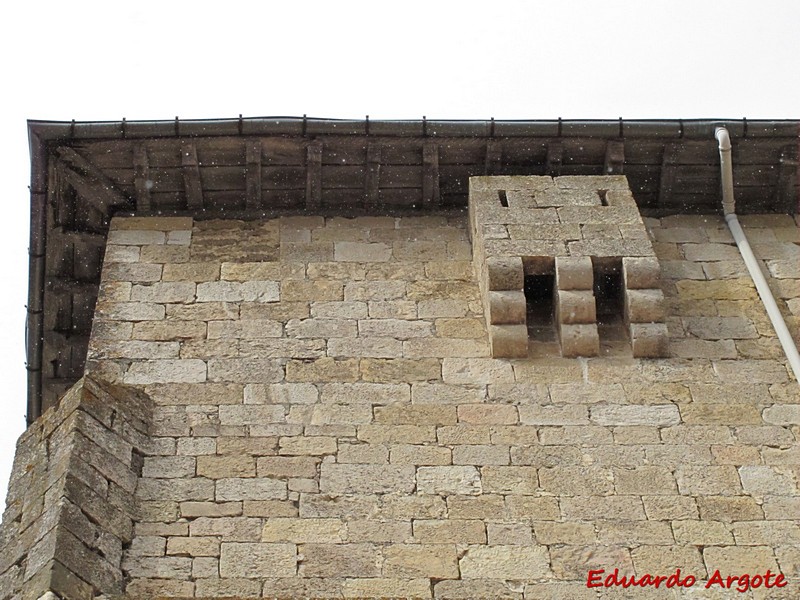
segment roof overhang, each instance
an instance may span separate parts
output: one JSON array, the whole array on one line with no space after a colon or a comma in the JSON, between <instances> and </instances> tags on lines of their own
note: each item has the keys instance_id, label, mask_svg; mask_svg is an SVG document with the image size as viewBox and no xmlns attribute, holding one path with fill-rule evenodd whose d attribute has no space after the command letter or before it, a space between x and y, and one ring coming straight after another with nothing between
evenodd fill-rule
<instances>
[{"instance_id":1,"label":"roof overhang","mask_svg":"<svg viewBox=\"0 0 800 600\"><path fill-rule=\"evenodd\" d=\"M388 121L315 119L303 117L240 118L209 120L79 122L30 121L31 205L30 280L28 311L28 421L35 418L82 375L108 223L112 214L189 215L198 218L258 218L306 211L356 214L460 209L466 207L469 176L481 175L577 175L626 174L642 213L655 215L720 212L719 159L713 130L723 124L731 134L738 211L796 213L798 208L798 148L800 121L700 120L580 120L458 121L442 120Z\"/></svg>"}]
</instances>

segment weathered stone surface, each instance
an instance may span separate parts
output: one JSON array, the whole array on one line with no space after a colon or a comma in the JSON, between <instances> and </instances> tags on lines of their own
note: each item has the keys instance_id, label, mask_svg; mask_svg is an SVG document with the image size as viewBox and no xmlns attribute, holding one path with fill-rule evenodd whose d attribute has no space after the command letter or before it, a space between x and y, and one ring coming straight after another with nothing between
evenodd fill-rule
<instances>
[{"instance_id":1,"label":"weathered stone surface","mask_svg":"<svg viewBox=\"0 0 800 600\"><path fill-rule=\"evenodd\" d=\"M455 545L438 543L429 545L392 545L383 550L384 563L383 568L383 574L389 577L404 578L425 577L437 579L457 579L459 575Z\"/></svg>"},{"instance_id":2,"label":"weathered stone surface","mask_svg":"<svg viewBox=\"0 0 800 600\"><path fill-rule=\"evenodd\" d=\"M360 371L362 379L369 382L386 383L401 383L438 380L442 377L441 372L442 368L439 361L434 358L426 358L412 359L399 358L395 359L364 359L360 361Z\"/></svg>"},{"instance_id":3,"label":"weathered stone surface","mask_svg":"<svg viewBox=\"0 0 800 600\"><path fill-rule=\"evenodd\" d=\"M264 526L262 534L262 541L267 542L318 543L340 543L346 540L345 523L340 519L313 519L281 518L277 517L268 519Z\"/></svg>"},{"instance_id":4,"label":"weathered stone surface","mask_svg":"<svg viewBox=\"0 0 800 600\"><path fill-rule=\"evenodd\" d=\"M614 477L615 489L618 494L647 495L672 495L677 494L677 485L671 470L667 467L649 466L641 466L631 469L614 469Z\"/></svg>"},{"instance_id":5,"label":"weathered stone surface","mask_svg":"<svg viewBox=\"0 0 800 600\"><path fill-rule=\"evenodd\" d=\"M629 290L652 289L656 289L660 288L660 270L659 261L653 257L623 257L622 261L623 273L623 281L625 288Z\"/></svg>"},{"instance_id":6,"label":"weathered stone surface","mask_svg":"<svg viewBox=\"0 0 800 600\"><path fill-rule=\"evenodd\" d=\"M202 516L191 521L188 528L190 536L219 536L223 542L254 542L260 540L262 523L260 519L235 516L228 516L216 517Z\"/></svg>"},{"instance_id":7,"label":"weathered stone surface","mask_svg":"<svg viewBox=\"0 0 800 600\"><path fill-rule=\"evenodd\" d=\"M411 598L430 598L431 591L430 580L426 578L406 579L382 578L348 578L343 585L343 594L345 598L375 598L397 596Z\"/></svg>"},{"instance_id":8,"label":"weathered stone surface","mask_svg":"<svg viewBox=\"0 0 800 600\"><path fill-rule=\"evenodd\" d=\"M420 466L426 466L449 465L452 461L451 450L446 447L424 445L420 445L400 444L402 445L392 445L390 453L390 462L396 464L408 464Z\"/></svg>"},{"instance_id":9,"label":"weathered stone surface","mask_svg":"<svg viewBox=\"0 0 800 600\"><path fill-rule=\"evenodd\" d=\"M436 466L432 467L418 467L416 475L416 483L418 492L425 494L434 494L447 495L451 494L470 495L476 495L482 493L480 473L474 466Z\"/></svg>"},{"instance_id":10,"label":"weathered stone surface","mask_svg":"<svg viewBox=\"0 0 800 600\"><path fill-rule=\"evenodd\" d=\"M223 501L259 500L280 499L286 498L286 483L272 479L254 478L224 478L216 481L215 499Z\"/></svg>"},{"instance_id":11,"label":"weathered stone surface","mask_svg":"<svg viewBox=\"0 0 800 600\"><path fill-rule=\"evenodd\" d=\"M704 339L716 340L721 339L748 339L757 338L758 335L751 321L743 317L690 317L682 319L688 333L694 336Z\"/></svg>"},{"instance_id":12,"label":"weathered stone surface","mask_svg":"<svg viewBox=\"0 0 800 600\"><path fill-rule=\"evenodd\" d=\"M465 554L460 558L459 563L462 579L507 579L526 580L534 578L545 578L550 576L549 560L545 546L470 546Z\"/></svg>"},{"instance_id":13,"label":"weathered stone surface","mask_svg":"<svg viewBox=\"0 0 800 600\"><path fill-rule=\"evenodd\" d=\"M705 466L701 467L689 466L681 466L676 471L676 477L679 489L682 494L713 495L737 495L741 493L741 483L734 466Z\"/></svg>"},{"instance_id":14,"label":"weathered stone surface","mask_svg":"<svg viewBox=\"0 0 800 600\"><path fill-rule=\"evenodd\" d=\"M255 463L255 459L251 457L226 455L228 456L201 456L197 458L197 475L207 477L211 479L218 479L234 477L254 477L256 473Z\"/></svg>"},{"instance_id":15,"label":"weathered stone surface","mask_svg":"<svg viewBox=\"0 0 800 600\"><path fill-rule=\"evenodd\" d=\"M526 325L491 325L489 328L491 355L496 358L523 358L528 356L528 333Z\"/></svg>"},{"instance_id":16,"label":"weathered stone surface","mask_svg":"<svg viewBox=\"0 0 800 600\"><path fill-rule=\"evenodd\" d=\"M525 296L522 290L516 291L489 291L487 295L489 323L494 325L513 324L525 323L527 306Z\"/></svg>"},{"instance_id":17,"label":"weathered stone surface","mask_svg":"<svg viewBox=\"0 0 800 600\"><path fill-rule=\"evenodd\" d=\"M475 544L486 543L486 533L484 525L480 520L463 520L450 519L446 520L414 520L413 531L414 539L424 544Z\"/></svg>"},{"instance_id":18,"label":"weathered stone surface","mask_svg":"<svg viewBox=\"0 0 800 600\"><path fill-rule=\"evenodd\" d=\"M705 575L705 567L699 550L692 546L676 546L672 547L660 545L647 545L633 549L631 553L632 559L637 572L654 574L671 573L678 569L685 573L690 573L702 580Z\"/></svg>"},{"instance_id":19,"label":"weathered stone surface","mask_svg":"<svg viewBox=\"0 0 800 600\"><path fill-rule=\"evenodd\" d=\"M435 598L445 600L470 600L477 597L482 598L489 598L497 600L522 600L522 591L514 591L520 589L515 584L497 580L443 580L435 583L434 590Z\"/></svg>"},{"instance_id":20,"label":"weathered stone surface","mask_svg":"<svg viewBox=\"0 0 800 600\"><path fill-rule=\"evenodd\" d=\"M631 323L630 328L631 343L634 357L641 358L656 358L668 355L668 347L669 333L666 325L662 323Z\"/></svg>"},{"instance_id":21,"label":"weathered stone surface","mask_svg":"<svg viewBox=\"0 0 800 600\"><path fill-rule=\"evenodd\" d=\"M332 454L337 451L337 446L336 439L332 437L318 436L308 436L281 437L279 441L279 454L284 455L293 455L298 456Z\"/></svg>"},{"instance_id":22,"label":"weathered stone surface","mask_svg":"<svg viewBox=\"0 0 800 600\"><path fill-rule=\"evenodd\" d=\"M764 421L771 424L785 426L800 424L800 404L786 404L784 405L774 406L764 409L763 414Z\"/></svg>"},{"instance_id":23,"label":"weathered stone surface","mask_svg":"<svg viewBox=\"0 0 800 600\"><path fill-rule=\"evenodd\" d=\"M165 310L164 306L159 304L128 302L108 302L106 303L98 303L96 314L101 318L116 321L141 321L160 320L165 318Z\"/></svg>"},{"instance_id":24,"label":"weathered stone surface","mask_svg":"<svg viewBox=\"0 0 800 600\"><path fill-rule=\"evenodd\" d=\"M234 282L226 281L198 283L196 297L197 302L275 302L280 299L280 287L278 282L268 281L249 280L244 282Z\"/></svg>"},{"instance_id":25,"label":"weathered stone surface","mask_svg":"<svg viewBox=\"0 0 800 600\"><path fill-rule=\"evenodd\" d=\"M299 552L302 557L299 567L299 576L304 577L379 577L381 573L381 567L383 559L380 547L372 544L304 544L299 547Z\"/></svg>"},{"instance_id":26,"label":"weathered stone surface","mask_svg":"<svg viewBox=\"0 0 800 600\"><path fill-rule=\"evenodd\" d=\"M291 544L251 543L243 543L223 542L221 546L220 563L220 573L221 577L244 578L286 577L295 575L297 559L295 546Z\"/></svg>"},{"instance_id":27,"label":"weathered stone surface","mask_svg":"<svg viewBox=\"0 0 800 600\"><path fill-rule=\"evenodd\" d=\"M590 410L591 421L600 425L609 426L651 425L661 427L676 425L681 422L680 413L677 407L673 405L636 406L621 406L609 405L607 406L593 406Z\"/></svg>"},{"instance_id":28,"label":"weathered stone surface","mask_svg":"<svg viewBox=\"0 0 800 600\"><path fill-rule=\"evenodd\" d=\"M492 465L481 468L481 480L483 490L487 493L531 495L537 493L538 481L536 469L532 467L516 466L498 466Z\"/></svg>"},{"instance_id":29,"label":"weathered stone surface","mask_svg":"<svg viewBox=\"0 0 800 600\"><path fill-rule=\"evenodd\" d=\"M271 578L264 580L263 591L263 597L292 598L335 598L340 597L344 579L338 578L312 578L286 577L284 578Z\"/></svg>"},{"instance_id":30,"label":"weathered stone surface","mask_svg":"<svg viewBox=\"0 0 800 600\"><path fill-rule=\"evenodd\" d=\"M272 360L242 358L240 359L212 359L208 361L208 377L210 381L217 382L248 383L272 383L281 381L284 377L284 369L280 362Z\"/></svg>"},{"instance_id":31,"label":"weathered stone surface","mask_svg":"<svg viewBox=\"0 0 800 600\"><path fill-rule=\"evenodd\" d=\"M563 467L542 468L538 470L539 481L542 489L548 492L573 496L590 495L602 495L610 493L613 489L613 478L611 472L607 469L595 467L574 467L567 466Z\"/></svg>"},{"instance_id":32,"label":"weathered stone surface","mask_svg":"<svg viewBox=\"0 0 800 600\"><path fill-rule=\"evenodd\" d=\"M414 489L415 481L415 470L413 466L405 466L361 464L339 464L322 463L320 479L320 490L324 493L347 494L363 494L409 492Z\"/></svg>"},{"instance_id":33,"label":"weathered stone surface","mask_svg":"<svg viewBox=\"0 0 800 600\"><path fill-rule=\"evenodd\" d=\"M578 357L597 356L599 353L599 337L596 323L590 324L562 324L559 328L559 335L561 343L562 352L562 356L567 357Z\"/></svg>"},{"instance_id":34,"label":"weathered stone surface","mask_svg":"<svg viewBox=\"0 0 800 600\"><path fill-rule=\"evenodd\" d=\"M167 359L133 363L125 374L124 379L125 383L134 384L175 383L198 383L206 381L206 363L201 360L192 359L182 360L174 360Z\"/></svg>"},{"instance_id":35,"label":"weathered stone surface","mask_svg":"<svg viewBox=\"0 0 800 600\"><path fill-rule=\"evenodd\" d=\"M519 290L523 289L524 277L522 261L519 257L493 257L486 260L485 264L487 281L487 286L489 290Z\"/></svg>"},{"instance_id":36,"label":"weathered stone surface","mask_svg":"<svg viewBox=\"0 0 800 600\"><path fill-rule=\"evenodd\" d=\"M594 295L591 290L579 290L571 291L557 290L555 299L556 307L556 316L557 322L565 324L591 324L597 322L596 308Z\"/></svg>"},{"instance_id":37,"label":"weathered stone surface","mask_svg":"<svg viewBox=\"0 0 800 600\"><path fill-rule=\"evenodd\" d=\"M736 547L728 546L726 547L706 547L703 551L703 558L708 572L712 573L718 569L723 573L764 573L768 568L774 573L780 573L772 548L762 546Z\"/></svg>"},{"instance_id":38,"label":"weathered stone surface","mask_svg":"<svg viewBox=\"0 0 800 600\"><path fill-rule=\"evenodd\" d=\"M797 494L798 488L796 475L791 469L782 467L756 466L743 466L738 469L744 491L749 494L756 496L774 495L779 496Z\"/></svg>"},{"instance_id":39,"label":"weathered stone surface","mask_svg":"<svg viewBox=\"0 0 800 600\"><path fill-rule=\"evenodd\" d=\"M660 289L632 290L628 289L625 293L625 301L626 317L630 323L660 323L665 320L664 297L663 293Z\"/></svg>"},{"instance_id":40,"label":"weathered stone surface","mask_svg":"<svg viewBox=\"0 0 800 600\"><path fill-rule=\"evenodd\" d=\"M520 423L531 425L584 425L589 423L587 406L581 405L546 405L532 404L530 405L521 405L518 407L520 419Z\"/></svg>"}]
</instances>

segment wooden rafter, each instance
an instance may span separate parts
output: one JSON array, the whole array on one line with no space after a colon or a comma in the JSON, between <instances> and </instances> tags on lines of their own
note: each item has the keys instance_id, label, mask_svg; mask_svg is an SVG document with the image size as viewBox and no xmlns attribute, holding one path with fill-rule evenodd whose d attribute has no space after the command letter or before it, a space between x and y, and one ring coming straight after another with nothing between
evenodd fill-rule
<instances>
[{"instance_id":1,"label":"wooden rafter","mask_svg":"<svg viewBox=\"0 0 800 600\"><path fill-rule=\"evenodd\" d=\"M181 160L185 191L186 193L187 205L189 209L202 209L203 205L203 193L196 148L193 143L187 142L182 145L181 152Z\"/></svg>"},{"instance_id":2,"label":"wooden rafter","mask_svg":"<svg viewBox=\"0 0 800 600\"><path fill-rule=\"evenodd\" d=\"M152 212L151 195L152 181L150 177L150 172L148 155L146 146L143 144L136 144L133 148L134 179L136 192L136 201L137 211L146 214Z\"/></svg>"},{"instance_id":3,"label":"wooden rafter","mask_svg":"<svg viewBox=\"0 0 800 600\"><path fill-rule=\"evenodd\" d=\"M423 190L422 201L424 206L432 206L440 204L440 199L439 148L438 144L428 142L423 145Z\"/></svg>"},{"instance_id":4,"label":"wooden rafter","mask_svg":"<svg viewBox=\"0 0 800 600\"><path fill-rule=\"evenodd\" d=\"M559 176L561 172L561 168L563 160L563 144L559 141L552 141L547 144L546 166L546 174L553 176Z\"/></svg>"},{"instance_id":5,"label":"wooden rafter","mask_svg":"<svg viewBox=\"0 0 800 600\"><path fill-rule=\"evenodd\" d=\"M775 198L775 204L788 213L796 211L800 213L800 194L798 194L798 185L800 182L800 162L798 159L798 149L796 145L789 145L782 148L780 156L780 163Z\"/></svg>"},{"instance_id":6,"label":"wooden rafter","mask_svg":"<svg viewBox=\"0 0 800 600\"><path fill-rule=\"evenodd\" d=\"M60 147L55 150L61 162L60 174L68 179L70 184L85 200L96 208L102 213L107 213L109 208L113 206L120 206L128 204L129 200L103 172L73 149L68 147Z\"/></svg>"},{"instance_id":7,"label":"wooden rafter","mask_svg":"<svg viewBox=\"0 0 800 600\"><path fill-rule=\"evenodd\" d=\"M382 149L380 145L370 142L367 146L367 161L365 177L365 207L377 206L379 199L381 160Z\"/></svg>"},{"instance_id":8,"label":"wooden rafter","mask_svg":"<svg viewBox=\"0 0 800 600\"><path fill-rule=\"evenodd\" d=\"M486 145L486 153L484 171L486 175L496 175L500 173L502 161L502 154L503 150L502 146L502 142L494 141L489 141Z\"/></svg>"},{"instance_id":9,"label":"wooden rafter","mask_svg":"<svg viewBox=\"0 0 800 600\"><path fill-rule=\"evenodd\" d=\"M254 140L248 142L246 146L246 209L257 209L261 207L262 193L262 145L260 140Z\"/></svg>"},{"instance_id":10,"label":"wooden rafter","mask_svg":"<svg viewBox=\"0 0 800 600\"><path fill-rule=\"evenodd\" d=\"M619 175L623 174L624 168L624 142L615 140L613 141L607 141L606 148L603 175Z\"/></svg>"},{"instance_id":11,"label":"wooden rafter","mask_svg":"<svg viewBox=\"0 0 800 600\"><path fill-rule=\"evenodd\" d=\"M316 209L320 207L322 202L322 156L323 146L321 142L313 142L307 146L306 163L306 209Z\"/></svg>"},{"instance_id":12,"label":"wooden rafter","mask_svg":"<svg viewBox=\"0 0 800 600\"><path fill-rule=\"evenodd\" d=\"M677 143L667 143L664 148L662 159L659 187L659 203L666 203L672 194L675 187L677 173L677 169L679 162L679 156L681 149L681 145Z\"/></svg>"}]
</instances>

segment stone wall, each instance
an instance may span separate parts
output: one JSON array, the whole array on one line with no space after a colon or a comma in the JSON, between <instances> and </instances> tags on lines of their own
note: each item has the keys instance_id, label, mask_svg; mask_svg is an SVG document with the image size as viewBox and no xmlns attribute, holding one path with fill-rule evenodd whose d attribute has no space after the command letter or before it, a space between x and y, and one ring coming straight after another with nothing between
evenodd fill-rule
<instances>
[{"instance_id":1,"label":"stone wall","mask_svg":"<svg viewBox=\"0 0 800 600\"><path fill-rule=\"evenodd\" d=\"M125 578L121 569L123 549L133 539L133 523L137 516L134 495L144 452L152 451L148 432L152 409L148 400L130 388L122 389L86 375L65 395L58 406L49 410L24 433L18 442L5 513L0 531L0 598L38 599L50 591L67 600L90 600L100 593L123 593Z\"/></svg>"},{"instance_id":2,"label":"stone wall","mask_svg":"<svg viewBox=\"0 0 800 600\"><path fill-rule=\"evenodd\" d=\"M792 598L800 585L797 444L800 402L777 341L721 219L714 217L672 217L644 220L661 267L670 342L669 358L641 360L601 336L601 357L572 359L545 353L512 360L491 358L481 293L473 270L466 215L419 217L286 217L255 223L155 218L114 219L110 233L87 370L89 374L145 393L154 403L153 422L136 490L138 517L121 563L128 597L240 597L597 598L585 585L589 568L668 575L677 567L703 581L719 567L725 575L778 569L790 579ZM789 216L744 217L757 254L764 257L796 335L800 310L800 230ZM656 590L643 590L642 597L658 598Z\"/></svg>"}]
</instances>

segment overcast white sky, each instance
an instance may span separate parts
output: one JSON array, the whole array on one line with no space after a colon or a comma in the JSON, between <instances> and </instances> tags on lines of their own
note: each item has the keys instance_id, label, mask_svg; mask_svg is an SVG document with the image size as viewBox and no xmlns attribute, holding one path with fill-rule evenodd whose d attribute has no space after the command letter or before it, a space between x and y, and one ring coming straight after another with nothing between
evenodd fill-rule
<instances>
[{"instance_id":1,"label":"overcast white sky","mask_svg":"<svg viewBox=\"0 0 800 600\"><path fill-rule=\"evenodd\" d=\"M10 3L0 23L2 98L0 177L5 183L5 230L0 238L4 258L0 302L0 377L4 390L0 437L0 497L5 494L16 439L25 426L24 307L27 298L29 177L26 119L75 120L120 120L289 115L341 118L497 118L800 118L800 44L800 3L796 0L689 0L405 1L396 3L367 1L244 2L229 0L224 3L140 0L130 3L71 1Z\"/></svg>"}]
</instances>

